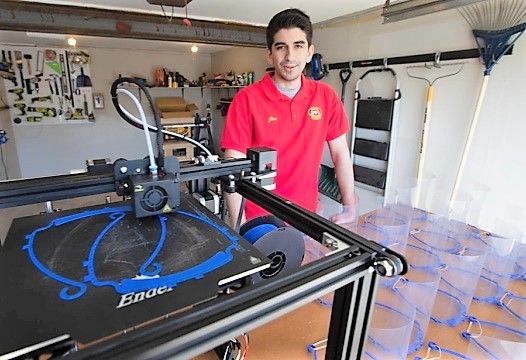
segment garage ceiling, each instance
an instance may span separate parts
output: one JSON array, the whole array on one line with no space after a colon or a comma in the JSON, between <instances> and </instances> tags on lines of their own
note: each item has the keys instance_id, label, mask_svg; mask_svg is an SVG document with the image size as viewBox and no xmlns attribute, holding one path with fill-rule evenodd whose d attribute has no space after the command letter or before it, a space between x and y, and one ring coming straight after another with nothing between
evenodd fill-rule
<instances>
[{"instance_id":1,"label":"garage ceiling","mask_svg":"<svg viewBox=\"0 0 526 360\"><path fill-rule=\"evenodd\" d=\"M318 0L238 0L192 0L188 5L188 17L203 20L240 22L254 25L265 26L273 15L283 9L294 7L304 10L311 18L314 23L324 22L328 20L364 10L384 4L385 0L326 0L322 2ZM151 5L145 0L120 0L116 1L100 0L27 0L25 1L62 5L71 5L147 13L160 15L164 13L159 5ZM174 16L184 16L186 10L179 8L174 8ZM168 16L172 15L172 8L168 6L163 6Z\"/></svg>"},{"instance_id":2,"label":"garage ceiling","mask_svg":"<svg viewBox=\"0 0 526 360\"><path fill-rule=\"evenodd\" d=\"M274 14L284 9L294 7L300 8L310 15L313 23L326 24L333 19L340 20L348 15L359 13L372 8L379 9L385 0L327 0L322 7L318 0L264 0L193 0L188 3L187 9L178 7L154 5L149 4L147 0L122 0L116 1L96 0L9 0L0 2L0 13L5 12L10 15L0 25L0 43L63 47L65 43L64 35L75 35L78 47L90 47L147 50L162 50L174 52L187 52L193 43L199 43L201 53L213 53L227 49L233 45L265 47L265 26ZM187 15L193 23L190 28L180 21ZM117 27L118 23L128 26L131 31L123 32Z\"/></svg>"}]
</instances>

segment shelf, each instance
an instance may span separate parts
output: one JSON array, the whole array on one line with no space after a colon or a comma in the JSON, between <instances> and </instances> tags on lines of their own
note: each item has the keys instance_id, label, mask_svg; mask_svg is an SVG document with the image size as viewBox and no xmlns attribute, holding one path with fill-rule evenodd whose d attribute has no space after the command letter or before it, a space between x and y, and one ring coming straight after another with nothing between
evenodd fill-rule
<instances>
[{"instance_id":1,"label":"shelf","mask_svg":"<svg viewBox=\"0 0 526 360\"><path fill-rule=\"evenodd\" d=\"M204 88L217 89L233 89L233 88L237 89L247 87L244 85L240 86L207 86Z\"/></svg>"},{"instance_id":2,"label":"shelf","mask_svg":"<svg viewBox=\"0 0 526 360\"><path fill-rule=\"evenodd\" d=\"M151 87L145 86L149 89L158 90L156 89L177 90L181 90L181 95L184 99L184 94L185 90L190 89L200 89L202 98L205 95L203 93L204 89L209 89L213 90L215 89L219 90L224 89L230 91L230 89L238 89L246 87L247 86L214 86L192 87L178 87L174 88L166 87ZM139 87L138 86L129 84L128 87L130 88L134 88L139 90L139 98L141 92Z\"/></svg>"},{"instance_id":3,"label":"shelf","mask_svg":"<svg viewBox=\"0 0 526 360\"><path fill-rule=\"evenodd\" d=\"M189 89L236 89L247 87L245 86L212 86L192 87L171 87L173 88L167 87L165 87L145 86L149 89L167 89L176 90L180 89L184 90ZM139 87L135 86L130 85L130 87L138 88Z\"/></svg>"}]
</instances>

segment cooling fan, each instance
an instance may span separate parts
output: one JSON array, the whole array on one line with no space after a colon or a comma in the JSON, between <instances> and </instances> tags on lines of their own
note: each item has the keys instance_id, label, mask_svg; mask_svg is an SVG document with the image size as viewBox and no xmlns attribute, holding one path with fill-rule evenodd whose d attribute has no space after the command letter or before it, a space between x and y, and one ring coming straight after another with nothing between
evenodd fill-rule
<instances>
[{"instance_id":1,"label":"cooling fan","mask_svg":"<svg viewBox=\"0 0 526 360\"><path fill-rule=\"evenodd\" d=\"M143 217L173 212L179 206L180 198L179 189L175 180L175 175L168 174L155 180L148 176L135 176L131 178L133 193L135 212L137 217Z\"/></svg>"}]
</instances>

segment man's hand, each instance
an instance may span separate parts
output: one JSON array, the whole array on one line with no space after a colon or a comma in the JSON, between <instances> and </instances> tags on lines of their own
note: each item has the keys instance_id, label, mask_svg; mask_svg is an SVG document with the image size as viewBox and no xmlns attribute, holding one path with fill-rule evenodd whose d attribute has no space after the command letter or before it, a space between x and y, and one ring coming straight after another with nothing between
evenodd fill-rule
<instances>
[{"instance_id":1,"label":"man's hand","mask_svg":"<svg viewBox=\"0 0 526 360\"><path fill-rule=\"evenodd\" d=\"M343 205L341 210L339 213L335 214L330 217L330 221L334 222L336 224L341 225L349 223L355 222L357 218L357 203L355 203L351 205Z\"/></svg>"}]
</instances>

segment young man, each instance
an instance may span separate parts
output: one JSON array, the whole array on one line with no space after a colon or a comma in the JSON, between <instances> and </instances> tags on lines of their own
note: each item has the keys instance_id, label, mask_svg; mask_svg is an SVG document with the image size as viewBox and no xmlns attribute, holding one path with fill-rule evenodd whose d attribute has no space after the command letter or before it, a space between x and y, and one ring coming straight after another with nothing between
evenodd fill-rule
<instances>
[{"instance_id":1,"label":"young man","mask_svg":"<svg viewBox=\"0 0 526 360\"><path fill-rule=\"evenodd\" d=\"M267 73L262 80L242 90L237 94L229 108L220 147L225 151L225 158L244 158L248 148L266 146L277 150L277 172L275 193L311 211L316 211L318 195L318 175L325 141L327 142L334 165L343 202L346 212L334 220L344 223L354 217L354 180L351 159L346 139L349 123L339 97L331 87L324 83L307 79L303 74L306 63L310 62L314 51L312 43L312 26L309 16L297 9L287 9L275 15L269 23L266 33L268 47L267 52L268 63L275 68L274 73ZM230 224L234 227L242 198L237 194L227 195L227 204L230 216ZM263 209L248 201L244 212L247 220L266 213Z\"/></svg>"}]
</instances>

